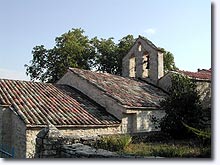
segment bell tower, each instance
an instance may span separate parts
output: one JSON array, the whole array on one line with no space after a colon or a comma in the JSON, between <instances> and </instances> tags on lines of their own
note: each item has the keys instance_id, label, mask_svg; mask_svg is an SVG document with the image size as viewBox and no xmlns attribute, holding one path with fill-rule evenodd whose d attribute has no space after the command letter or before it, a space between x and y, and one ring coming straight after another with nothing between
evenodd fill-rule
<instances>
[{"instance_id":1,"label":"bell tower","mask_svg":"<svg viewBox=\"0 0 220 165\"><path fill-rule=\"evenodd\" d=\"M163 54L152 42L145 38L141 36L139 36L139 37L134 44L128 53L123 59L122 64L122 76L127 77L140 78L145 80L156 85L158 80L164 75L163 64Z\"/></svg>"}]
</instances>

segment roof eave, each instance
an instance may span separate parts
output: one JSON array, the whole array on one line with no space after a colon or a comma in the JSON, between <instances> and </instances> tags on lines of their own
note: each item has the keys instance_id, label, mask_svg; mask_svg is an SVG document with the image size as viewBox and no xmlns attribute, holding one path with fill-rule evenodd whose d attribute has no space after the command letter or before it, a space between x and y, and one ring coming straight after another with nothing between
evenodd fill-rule
<instances>
[{"instance_id":1,"label":"roof eave","mask_svg":"<svg viewBox=\"0 0 220 165\"><path fill-rule=\"evenodd\" d=\"M115 124L99 125L55 125L56 128L101 128L112 127L116 127L120 126L121 123L117 123L119 124ZM35 125L27 124L26 127L30 129L33 128L44 128L48 126L46 125Z\"/></svg>"},{"instance_id":2,"label":"roof eave","mask_svg":"<svg viewBox=\"0 0 220 165\"><path fill-rule=\"evenodd\" d=\"M154 106L144 107L140 107L130 106L124 105L122 106L128 110L160 110L160 107L158 106Z\"/></svg>"}]
</instances>

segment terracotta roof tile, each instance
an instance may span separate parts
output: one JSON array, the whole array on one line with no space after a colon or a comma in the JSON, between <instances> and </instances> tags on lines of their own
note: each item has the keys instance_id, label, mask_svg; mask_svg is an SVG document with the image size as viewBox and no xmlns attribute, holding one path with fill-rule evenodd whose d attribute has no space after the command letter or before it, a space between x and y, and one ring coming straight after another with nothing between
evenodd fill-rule
<instances>
[{"instance_id":1,"label":"terracotta roof tile","mask_svg":"<svg viewBox=\"0 0 220 165\"><path fill-rule=\"evenodd\" d=\"M105 94L113 98L121 104L130 107L143 107L158 108L160 100L163 99L166 95L162 90L144 82L135 80L134 79L126 78L106 73L99 73L86 70L83 70L74 68L70 68L69 70L74 73L86 80L101 90L105 92Z\"/></svg>"},{"instance_id":2,"label":"terracotta roof tile","mask_svg":"<svg viewBox=\"0 0 220 165\"><path fill-rule=\"evenodd\" d=\"M176 72L181 73L195 79L212 80L211 79L211 69L207 70L202 70L198 72L183 71L179 70Z\"/></svg>"},{"instance_id":3,"label":"terracotta roof tile","mask_svg":"<svg viewBox=\"0 0 220 165\"><path fill-rule=\"evenodd\" d=\"M55 125L94 125L112 125L121 123L116 118L111 115L102 107L98 105L91 100L75 89L71 87L64 85L56 85L43 83L23 81L14 80L10 80L0 79L0 104L5 105L11 105L13 108L24 121L27 125L46 125L48 121Z\"/></svg>"}]
</instances>

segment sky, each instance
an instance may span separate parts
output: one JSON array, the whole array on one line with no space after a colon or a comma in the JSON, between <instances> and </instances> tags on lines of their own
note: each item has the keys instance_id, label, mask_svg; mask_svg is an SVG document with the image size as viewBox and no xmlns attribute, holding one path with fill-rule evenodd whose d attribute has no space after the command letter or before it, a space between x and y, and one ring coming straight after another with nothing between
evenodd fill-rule
<instances>
[{"instance_id":1,"label":"sky","mask_svg":"<svg viewBox=\"0 0 220 165\"><path fill-rule=\"evenodd\" d=\"M73 28L82 28L90 39L96 36L100 38L106 38L113 37L116 43L124 36L131 34L135 37L139 35L145 36L154 43L157 47L161 47L171 52L174 56L175 62L177 67L182 70L195 71L199 68L209 69L211 66L211 0L18 0L0 0L0 78L27 80L30 78L25 75L25 64L29 64L32 57L31 50L38 45L44 45L47 49L52 48L55 44L55 38L67 32Z\"/></svg>"}]
</instances>

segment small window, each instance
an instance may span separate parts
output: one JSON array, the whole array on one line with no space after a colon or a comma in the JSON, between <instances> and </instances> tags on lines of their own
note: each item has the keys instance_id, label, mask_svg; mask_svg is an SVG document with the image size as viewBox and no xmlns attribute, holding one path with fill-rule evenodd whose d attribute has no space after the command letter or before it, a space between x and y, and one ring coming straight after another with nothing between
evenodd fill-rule
<instances>
[{"instance_id":1,"label":"small window","mask_svg":"<svg viewBox=\"0 0 220 165\"><path fill-rule=\"evenodd\" d=\"M138 51L141 52L142 50L142 46L140 42L138 42Z\"/></svg>"},{"instance_id":2,"label":"small window","mask_svg":"<svg viewBox=\"0 0 220 165\"><path fill-rule=\"evenodd\" d=\"M149 77L150 62L150 61L149 53L148 52L144 52L142 60L144 60L142 62L143 68L142 77L144 78Z\"/></svg>"},{"instance_id":3,"label":"small window","mask_svg":"<svg viewBox=\"0 0 220 165\"><path fill-rule=\"evenodd\" d=\"M136 71L136 58L133 56L131 56L129 60L129 77L135 77Z\"/></svg>"}]
</instances>

